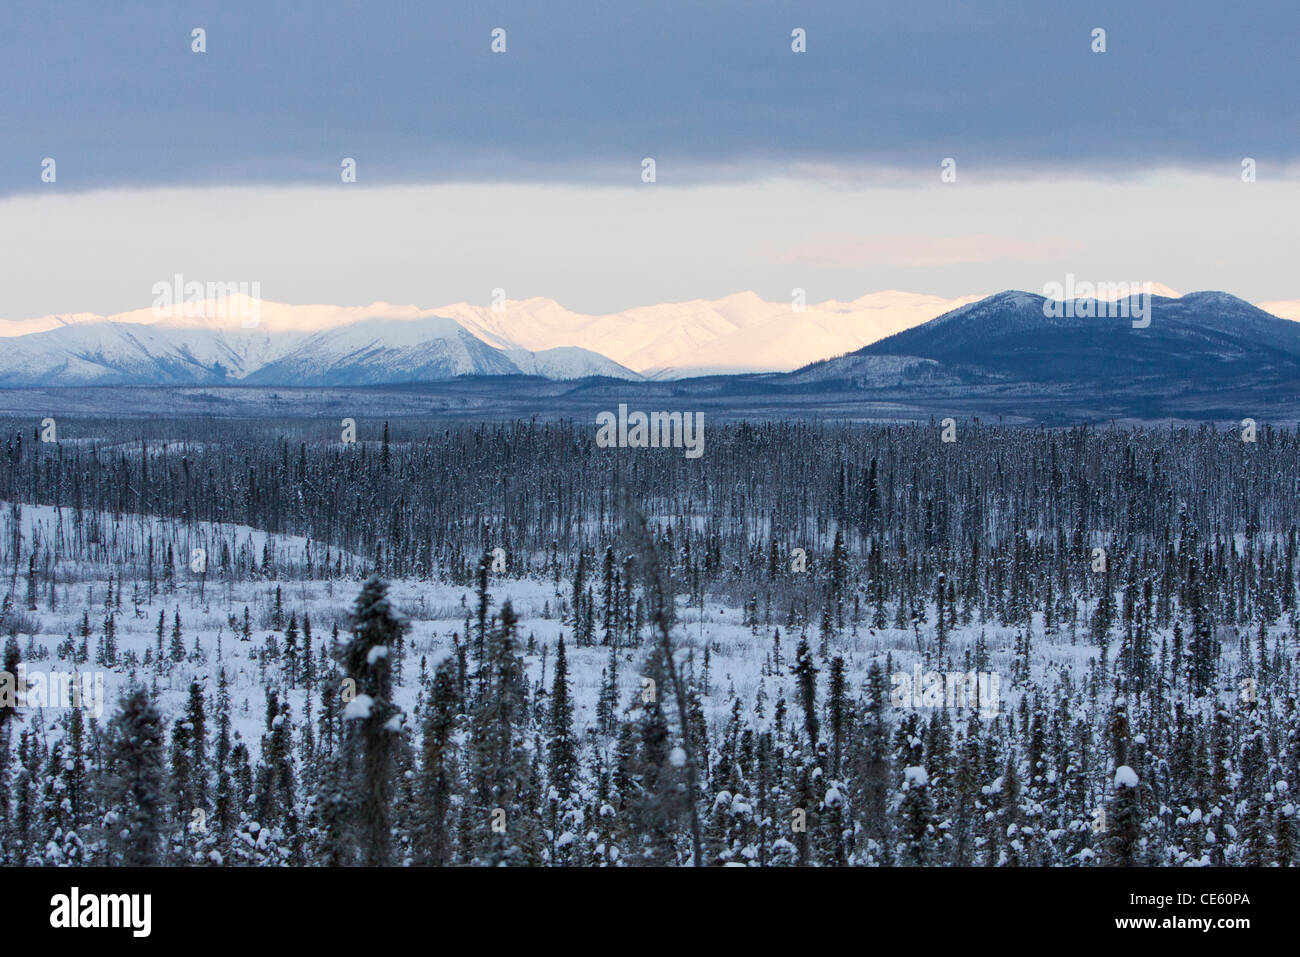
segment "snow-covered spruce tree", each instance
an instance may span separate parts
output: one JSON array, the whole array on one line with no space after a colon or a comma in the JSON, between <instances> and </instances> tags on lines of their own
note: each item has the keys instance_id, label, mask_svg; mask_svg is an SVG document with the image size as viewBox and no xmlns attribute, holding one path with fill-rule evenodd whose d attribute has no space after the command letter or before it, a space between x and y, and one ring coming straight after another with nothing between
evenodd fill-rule
<instances>
[{"instance_id":1,"label":"snow-covered spruce tree","mask_svg":"<svg viewBox=\"0 0 1300 957\"><path fill-rule=\"evenodd\" d=\"M431 679L423 716L422 756L418 792L419 800L414 810L413 844L416 864L441 866L451 863L454 841L451 832L451 813L453 798L461 788L456 735L457 719L463 706L458 694L455 659L447 657L436 666Z\"/></svg>"},{"instance_id":2,"label":"snow-covered spruce tree","mask_svg":"<svg viewBox=\"0 0 1300 957\"><path fill-rule=\"evenodd\" d=\"M597 802L592 814L595 825L595 836L593 840L592 862L598 866L625 866L628 862L627 857L631 839L631 811L635 793L635 772L637 741L635 725L630 720L618 723L614 731L615 744L605 793L597 795ZM593 749L599 753L599 744L593 741Z\"/></svg>"},{"instance_id":3,"label":"snow-covered spruce tree","mask_svg":"<svg viewBox=\"0 0 1300 957\"><path fill-rule=\"evenodd\" d=\"M4 734L7 726L16 715L17 697L16 678L21 660L21 653L16 638L11 635L5 642L3 658L3 668L0 672L0 734ZM0 808L1 814L8 808Z\"/></svg>"},{"instance_id":4,"label":"snow-covered spruce tree","mask_svg":"<svg viewBox=\"0 0 1300 957\"><path fill-rule=\"evenodd\" d=\"M619 706L618 669L618 649L611 646L608 664L602 671L601 688L596 706L596 730L603 735L613 734L617 726Z\"/></svg>"},{"instance_id":5,"label":"snow-covered spruce tree","mask_svg":"<svg viewBox=\"0 0 1300 957\"><path fill-rule=\"evenodd\" d=\"M291 612L290 618L285 634L285 659L287 667L289 686L292 689L297 687L297 681L299 646L299 633L296 612Z\"/></svg>"},{"instance_id":6,"label":"snow-covered spruce tree","mask_svg":"<svg viewBox=\"0 0 1300 957\"><path fill-rule=\"evenodd\" d=\"M393 756L403 719L402 713L393 701L389 656L405 626L390 604L387 594L388 585L373 576L364 585L354 604L351 623L351 637L342 650L342 669L355 683L356 695L344 710L346 745L358 753L360 778L353 803L356 810L362 862L370 866L390 864L392 853L391 815Z\"/></svg>"},{"instance_id":7,"label":"snow-covered spruce tree","mask_svg":"<svg viewBox=\"0 0 1300 957\"><path fill-rule=\"evenodd\" d=\"M931 859L940 862L949 861L952 852L951 839L954 798L952 769L955 763L952 738L953 732L947 710L940 710L931 717L924 736L925 767L928 775L928 790L933 807L933 818L934 824Z\"/></svg>"},{"instance_id":8,"label":"snow-covered spruce tree","mask_svg":"<svg viewBox=\"0 0 1300 957\"><path fill-rule=\"evenodd\" d=\"M570 620L574 630L575 642L579 647L586 646L591 643L584 627L585 611L584 604L585 600L586 576L586 555L584 550L579 549L576 560L576 565L571 592L570 609Z\"/></svg>"},{"instance_id":9,"label":"snow-covered spruce tree","mask_svg":"<svg viewBox=\"0 0 1300 957\"><path fill-rule=\"evenodd\" d=\"M552 863L565 864L573 862L573 846L580 816L580 806L576 799L580 767L577 743L573 733L573 711L564 638L558 640L548 722L547 765L549 788L547 813Z\"/></svg>"},{"instance_id":10,"label":"snow-covered spruce tree","mask_svg":"<svg viewBox=\"0 0 1300 957\"><path fill-rule=\"evenodd\" d=\"M602 585L602 625L603 633L602 644L608 645L615 644L620 612L619 607L620 578L615 566L615 556L612 546L606 548L603 564Z\"/></svg>"},{"instance_id":11,"label":"snow-covered spruce tree","mask_svg":"<svg viewBox=\"0 0 1300 957\"><path fill-rule=\"evenodd\" d=\"M279 858L287 858L294 843L300 840L298 829L300 819L296 802L295 772L292 751L292 727L288 703L280 700L277 692L270 691L267 698L266 727L260 750L261 757L256 772L256 816L259 828L256 838L261 851L273 862Z\"/></svg>"},{"instance_id":12,"label":"snow-covered spruce tree","mask_svg":"<svg viewBox=\"0 0 1300 957\"><path fill-rule=\"evenodd\" d=\"M1203 696L1210 692L1217 671L1218 648L1213 635L1213 625L1210 611L1205 600L1204 587L1198 571L1199 562L1194 553L1188 565L1188 604L1192 617L1192 625L1189 637L1188 655L1189 681L1193 694Z\"/></svg>"},{"instance_id":13,"label":"snow-covered spruce tree","mask_svg":"<svg viewBox=\"0 0 1300 957\"><path fill-rule=\"evenodd\" d=\"M810 750L815 753L819 742L819 733L820 723L816 704L817 672L806 636L802 636L797 649L795 662L791 667L791 672L797 679L804 716L804 725Z\"/></svg>"},{"instance_id":14,"label":"snow-covered spruce tree","mask_svg":"<svg viewBox=\"0 0 1300 957\"><path fill-rule=\"evenodd\" d=\"M1022 851L1023 844L1018 835L1019 831L1021 807L1020 802L1021 792L1016 754L1010 748L1003 772L990 786L993 810L988 819L990 824L986 849L986 866L1020 866L1024 863Z\"/></svg>"},{"instance_id":15,"label":"snow-covered spruce tree","mask_svg":"<svg viewBox=\"0 0 1300 957\"><path fill-rule=\"evenodd\" d=\"M76 835L78 848L75 854L69 849L64 855L70 863L88 863L88 856L83 831L88 822L91 803L89 770L86 753L87 739L83 709L75 706L68 713L66 724L66 745L63 764L59 771L63 780L62 794L67 803L67 831L70 836L65 845L69 844L71 835Z\"/></svg>"},{"instance_id":16,"label":"snow-covered spruce tree","mask_svg":"<svg viewBox=\"0 0 1300 957\"><path fill-rule=\"evenodd\" d=\"M476 573L476 625L474 633L474 653L477 680L474 692L479 696L483 695L488 675L486 657L488 653L488 630L491 599L489 589L489 574L492 560L490 552L485 552L479 560ZM469 630L467 619L467 640Z\"/></svg>"},{"instance_id":17,"label":"snow-covered spruce tree","mask_svg":"<svg viewBox=\"0 0 1300 957\"><path fill-rule=\"evenodd\" d=\"M158 864L161 852L160 843L166 802L164 721L144 688L136 687L121 702L119 710L110 723L107 766L108 810L103 822L112 862L129 866L145 866Z\"/></svg>"},{"instance_id":18,"label":"snow-covered spruce tree","mask_svg":"<svg viewBox=\"0 0 1300 957\"><path fill-rule=\"evenodd\" d=\"M1105 847L1106 851L1104 862L1112 866L1133 866L1140 863L1142 831L1141 793L1137 774L1128 765L1120 765L1115 771L1113 796L1107 816L1108 833Z\"/></svg>"},{"instance_id":19,"label":"snow-covered spruce tree","mask_svg":"<svg viewBox=\"0 0 1300 957\"><path fill-rule=\"evenodd\" d=\"M24 729L19 738L18 759L18 772L14 783L15 799L13 834L15 842L15 857L18 862L28 866L39 866L46 863L41 853L41 842L39 837L40 811L39 793L43 772L41 768L43 752L40 736L32 729Z\"/></svg>"},{"instance_id":20,"label":"snow-covered spruce tree","mask_svg":"<svg viewBox=\"0 0 1300 957\"><path fill-rule=\"evenodd\" d=\"M230 701L228 682L224 667L219 670L217 700L217 731L214 746L215 784L214 814L217 833L222 841L227 838L236 813L233 781L230 766L230 754L232 749Z\"/></svg>"},{"instance_id":21,"label":"snow-covered spruce tree","mask_svg":"<svg viewBox=\"0 0 1300 957\"><path fill-rule=\"evenodd\" d=\"M312 627L310 615L305 612L302 628L303 641L302 662L302 672L303 682L309 701L314 685L316 668L313 659Z\"/></svg>"},{"instance_id":22,"label":"snow-covered spruce tree","mask_svg":"<svg viewBox=\"0 0 1300 957\"><path fill-rule=\"evenodd\" d=\"M497 626L491 630L488 640L484 690L471 718L470 799L466 807L469 846L473 863L488 866L524 864L539 856L541 837L533 811L525 802L532 766L526 740L528 715L527 689L522 660L518 654L517 617L508 601L502 608Z\"/></svg>"},{"instance_id":23,"label":"snow-covered spruce tree","mask_svg":"<svg viewBox=\"0 0 1300 957\"><path fill-rule=\"evenodd\" d=\"M347 784L356 775L354 763L349 760L353 750L345 747L331 753L322 752L319 758L321 768L318 774L318 788L314 803L313 829L315 836L315 863L328 867L357 865L357 850Z\"/></svg>"},{"instance_id":24,"label":"snow-covered spruce tree","mask_svg":"<svg viewBox=\"0 0 1300 957\"><path fill-rule=\"evenodd\" d=\"M929 778L923 766L908 766L903 772L901 801L899 806L901 847L901 860L911 865L923 866L931 862L934 844L934 806L930 793Z\"/></svg>"},{"instance_id":25,"label":"snow-covered spruce tree","mask_svg":"<svg viewBox=\"0 0 1300 957\"><path fill-rule=\"evenodd\" d=\"M891 864L893 839L888 811L892 771L888 724L885 715L889 699L887 680L878 660L873 661L869 669L858 724L860 731L853 741L851 753L853 809L857 824L866 840L864 863Z\"/></svg>"},{"instance_id":26,"label":"snow-covered spruce tree","mask_svg":"<svg viewBox=\"0 0 1300 957\"><path fill-rule=\"evenodd\" d=\"M50 747L44 778L44 790L41 803L41 830L45 845L43 855L46 864L62 866L84 863L84 846L80 836L72 822L71 805L65 795L66 782L63 772L68 763L64 751L65 739L58 739Z\"/></svg>"},{"instance_id":27,"label":"snow-covered spruce tree","mask_svg":"<svg viewBox=\"0 0 1300 957\"><path fill-rule=\"evenodd\" d=\"M979 720L973 713L969 720L957 754L957 767L953 777L953 801L954 807L951 863L958 867L970 866L974 861L977 845L976 821L981 814L983 807L979 785Z\"/></svg>"},{"instance_id":28,"label":"snow-covered spruce tree","mask_svg":"<svg viewBox=\"0 0 1300 957\"><path fill-rule=\"evenodd\" d=\"M205 819L209 811L209 779L207 715L202 689L197 681L191 680L185 714L185 722L190 726L191 750L189 765L190 776L187 789L191 811L201 810Z\"/></svg>"},{"instance_id":29,"label":"snow-covered spruce tree","mask_svg":"<svg viewBox=\"0 0 1300 957\"><path fill-rule=\"evenodd\" d=\"M191 821L192 794L191 787L192 729L188 722L183 716L172 723L171 736L170 763L171 767L170 784L171 799L169 803L168 826L169 844L168 853L184 859L188 856L187 842L188 830L187 826Z\"/></svg>"},{"instance_id":30,"label":"snow-covered spruce tree","mask_svg":"<svg viewBox=\"0 0 1300 957\"><path fill-rule=\"evenodd\" d=\"M183 640L182 624L178 607L175 611L169 649L169 657L174 662L181 662L185 656L185 652Z\"/></svg>"}]
</instances>

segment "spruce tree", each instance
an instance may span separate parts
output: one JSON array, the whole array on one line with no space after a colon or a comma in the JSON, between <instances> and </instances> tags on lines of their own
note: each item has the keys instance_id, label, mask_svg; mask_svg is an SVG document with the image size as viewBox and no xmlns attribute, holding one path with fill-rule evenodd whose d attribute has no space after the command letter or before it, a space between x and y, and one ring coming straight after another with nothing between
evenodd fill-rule
<instances>
[{"instance_id":1,"label":"spruce tree","mask_svg":"<svg viewBox=\"0 0 1300 957\"><path fill-rule=\"evenodd\" d=\"M116 861L127 866L147 866L159 863L161 833L165 803L164 740L164 721L145 689L138 687L128 693L110 724L109 737L108 772L111 780L110 803L112 809L106 821L107 836Z\"/></svg>"},{"instance_id":2,"label":"spruce tree","mask_svg":"<svg viewBox=\"0 0 1300 957\"><path fill-rule=\"evenodd\" d=\"M391 805L393 790L393 757L402 723L402 713L393 701L390 656L405 625L392 608L387 595L388 586L373 576L364 585L354 604L351 625L351 637L343 650L342 661L345 673L355 681L357 694L346 710L345 717L350 725L349 742L359 752L361 780L357 810L362 860L369 866L385 865L392 859Z\"/></svg>"},{"instance_id":3,"label":"spruce tree","mask_svg":"<svg viewBox=\"0 0 1300 957\"><path fill-rule=\"evenodd\" d=\"M461 705L457 690L454 659L447 658L437 666L432 677L424 713L419 795L414 832L414 839L417 863L441 867L450 863L454 844L449 833L451 822L451 808L459 785L456 736L457 718Z\"/></svg>"},{"instance_id":4,"label":"spruce tree","mask_svg":"<svg viewBox=\"0 0 1300 957\"><path fill-rule=\"evenodd\" d=\"M184 660L185 653L179 608L177 608L175 612L170 644L170 657L173 662L179 662Z\"/></svg>"}]
</instances>

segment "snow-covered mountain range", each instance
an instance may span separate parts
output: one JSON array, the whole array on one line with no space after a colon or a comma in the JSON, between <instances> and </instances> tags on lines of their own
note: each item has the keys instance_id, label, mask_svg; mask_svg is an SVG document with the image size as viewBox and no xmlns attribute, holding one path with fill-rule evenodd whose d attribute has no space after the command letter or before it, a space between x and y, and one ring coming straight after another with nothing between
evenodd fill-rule
<instances>
[{"instance_id":1,"label":"snow-covered mountain range","mask_svg":"<svg viewBox=\"0 0 1300 957\"><path fill-rule=\"evenodd\" d=\"M607 315L587 315L568 311L552 300L537 298L508 303L500 310L460 303L438 311L455 319L483 340L507 348L511 342L531 349L545 349L567 344L589 348L650 378L672 378L707 374L791 370L815 361L848 352L927 321L980 296L951 298L895 291L873 293L850 302L830 301L797 307L790 302L770 302L747 290L718 300L698 300L641 307Z\"/></svg>"},{"instance_id":2,"label":"snow-covered mountain range","mask_svg":"<svg viewBox=\"0 0 1300 957\"><path fill-rule=\"evenodd\" d=\"M40 331L20 331L40 322L34 319L19 325L18 334L0 338L0 387L132 384L232 384L300 386L348 386L443 380L462 375L539 375L560 380L594 376L639 379L639 374L591 350L568 346L532 350L512 344L491 345L452 319L408 309L341 310L283 307L263 302L257 325L247 328L239 317L154 317L148 309L112 317L54 317L64 321Z\"/></svg>"},{"instance_id":3,"label":"snow-covered mountain range","mask_svg":"<svg viewBox=\"0 0 1300 957\"><path fill-rule=\"evenodd\" d=\"M933 318L979 297L952 298L890 291L867 295L851 302L830 301L799 307L764 300L751 291L718 299L662 304L603 315L578 314L545 297L503 302L494 307L457 303L431 310L379 302L365 307L299 306L239 298L180 305L159 315L149 308L110 316L73 314L0 322L0 386L122 384L362 385L446 379L465 374L532 374L560 380L599 375L625 379L668 378L715 373L784 371L859 348Z\"/></svg>"},{"instance_id":4,"label":"snow-covered mountain range","mask_svg":"<svg viewBox=\"0 0 1300 957\"><path fill-rule=\"evenodd\" d=\"M154 384L167 385L357 386L445 380L464 375L534 375L562 381L598 376L627 380L662 379L749 372L786 372L856 351L981 301L979 296L952 298L885 290L846 303L834 300L798 307L744 292L719 299L660 304L603 315L578 314L547 298L508 300L494 307L457 303L434 309L377 302L369 306L293 305L239 298L184 304L158 314L150 308L105 317L92 314L55 315L18 321L0 320L0 387ZM1296 303L1263 303L1276 315L1300 319ZM1178 294L1160 285L1156 294L1176 298Z\"/></svg>"}]
</instances>

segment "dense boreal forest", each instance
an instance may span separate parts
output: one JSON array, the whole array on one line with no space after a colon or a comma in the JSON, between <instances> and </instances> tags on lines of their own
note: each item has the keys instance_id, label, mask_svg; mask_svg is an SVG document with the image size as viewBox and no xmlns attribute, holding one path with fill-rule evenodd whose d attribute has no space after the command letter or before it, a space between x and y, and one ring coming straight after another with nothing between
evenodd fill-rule
<instances>
[{"instance_id":1,"label":"dense boreal forest","mask_svg":"<svg viewBox=\"0 0 1300 957\"><path fill-rule=\"evenodd\" d=\"M0 549L4 668L106 670L116 693L99 720L77 708L32 710L0 695L0 861L4 864L746 866L1294 865L1297 861L1295 788L1300 776L1297 575L1300 439L1292 430L1194 427L1028 430L961 422L950 442L938 425L710 424L703 458L672 449L598 449L590 425L540 421L499 424L360 423L356 442L342 443L334 423L183 421L63 421L53 443L33 421L5 422L0 498L9 515ZM998 676L1001 708L897 699L898 675L914 669ZM389 590L456 586L472 595L452 632L417 646ZM247 645L261 683L259 735L240 736L222 642ZM544 590L556 635L538 640L506 597L523 582ZM348 611L323 634L324 610L294 596L304 582L347 596ZM216 610L229 629L198 636L183 625L178 595ZM748 656L759 692L742 693L710 667L721 655ZM159 687L181 681L183 703L165 707ZM723 609L736 620L700 639ZM277 536L296 536L305 546L277 552ZM152 636L124 650L128 629ZM241 528L266 533L260 550Z\"/></svg>"}]
</instances>

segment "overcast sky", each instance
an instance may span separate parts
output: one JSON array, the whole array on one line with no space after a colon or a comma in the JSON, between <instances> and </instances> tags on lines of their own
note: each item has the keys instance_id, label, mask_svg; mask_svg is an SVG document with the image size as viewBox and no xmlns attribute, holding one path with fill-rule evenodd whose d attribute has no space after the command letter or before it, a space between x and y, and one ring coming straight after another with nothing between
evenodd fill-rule
<instances>
[{"instance_id":1,"label":"overcast sky","mask_svg":"<svg viewBox=\"0 0 1300 957\"><path fill-rule=\"evenodd\" d=\"M894 288L953 296L1078 278L1108 281L1153 279L1183 291L1217 287L1256 301L1300 297L1294 262L1300 210L1300 6L1292 2L955 3L597 2L122 2L9 2L0 12L0 319L79 311L108 313L148 305L153 283L179 272L189 280L260 281L264 297L292 302L487 302L497 286L513 298L548 295L575 309L598 312L751 289L784 300L797 285L814 301ZM342 159L356 160L357 183L340 182ZM942 160L956 160L956 182L940 182ZM806 30L806 53L792 52L792 29ZM655 159L656 183L642 183L643 158ZM492 53L492 30L505 29L505 53ZM1245 157L1256 161L1256 183L1241 181ZM194 27L205 30L206 53L192 52ZM1106 53L1092 52L1095 27L1105 28ZM42 182L44 159L55 160L56 181Z\"/></svg>"}]
</instances>

